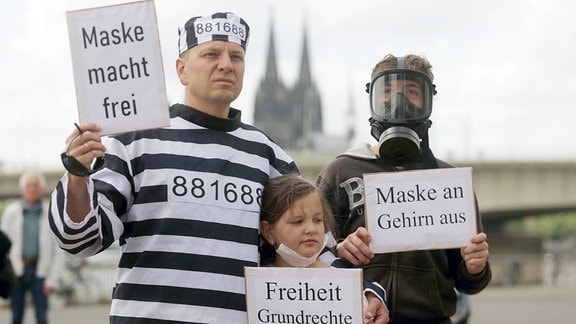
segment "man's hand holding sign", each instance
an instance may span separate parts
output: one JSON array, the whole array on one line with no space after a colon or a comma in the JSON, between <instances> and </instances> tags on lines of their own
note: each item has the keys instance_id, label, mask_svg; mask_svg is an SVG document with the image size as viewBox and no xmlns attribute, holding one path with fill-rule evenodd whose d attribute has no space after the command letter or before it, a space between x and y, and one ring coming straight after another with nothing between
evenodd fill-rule
<instances>
[{"instance_id":1,"label":"man's hand holding sign","mask_svg":"<svg viewBox=\"0 0 576 324\"><path fill-rule=\"evenodd\" d=\"M473 275L479 274L484 271L489 254L488 250L489 246L487 242L487 235L484 233L480 233L475 235L474 235L470 241L470 244L465 247L461 248L461 254L465 261L467 272Z\"/></svg>"},{"instance_id":2,"label":"man's hand holding sign","mask_svg":"<svg viewBox=\"0 0 576 324\"><path fill-rule=\"evenodd\" d=\"M338 244L338 254L356 265L366 264L373 258L375 253L384 253L417 250L443 249L460 247L469 274L478 274L484 269L488 255L488 244L484 233L477 233L475 201L471 178L471 168L451 168L449 169L440 169L368 174L364 176L366 214L366 228L360 227L354 233Z\"/></svg>"}]
</instances>

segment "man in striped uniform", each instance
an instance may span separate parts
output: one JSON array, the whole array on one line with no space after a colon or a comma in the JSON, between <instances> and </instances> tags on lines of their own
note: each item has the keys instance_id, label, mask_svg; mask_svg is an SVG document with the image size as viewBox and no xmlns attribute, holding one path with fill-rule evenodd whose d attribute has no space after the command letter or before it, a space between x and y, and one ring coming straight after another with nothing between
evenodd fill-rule
<instances>
[{"instance_id":1,"label":"man in striped uniform","mask_svg":"<svg viewBox=\"0 0 576 324\"><path fill-rule=\"evenodd\" d=\"M110 323L246 323L244 266L258 266L258 233L260 202L263 187L269 178L285 173L298 171L294 161L266 135L257 129L241 122L241 112L229 106L238 96L242 88L249 27L243 19L232 13L217 13L212 15L190 19L180 31L179 46L180 54L176 62L178 78L185 89L184 103L170 106L170 127L126 133L106 138L104 144L98 134L99 126L91 123L81 124L68 138L65 166L68 170L52 193L50 223L60 246L71 253L80 256L94 255L119 240L121 253L110 312ZM102 170L89 170L95 157L106 161Z\"/></svg>"}]
</instances>

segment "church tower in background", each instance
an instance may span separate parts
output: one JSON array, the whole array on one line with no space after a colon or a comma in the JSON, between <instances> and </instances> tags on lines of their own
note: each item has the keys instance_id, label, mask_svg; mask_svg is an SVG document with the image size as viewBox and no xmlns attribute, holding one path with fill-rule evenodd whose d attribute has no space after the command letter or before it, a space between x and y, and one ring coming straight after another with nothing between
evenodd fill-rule
<instances>
[{"instance_id":1,"label":"church tower in background","mask_svg":"<svg viewBox=\"0 0 576 324\"><path fill-rule=\"evenodd\" d=\"M322 119L322 110L320 94L313 80L311 70L306 27L304 31L299 74L296 82L293 87L286 87L283 82L278 72L274 33L274 29L271 25L265 73L259 85L256 95L254 107L254 125L266 133L284 149L301 150L314 148L314 136L323 134Z\"/></svg>"}]
</instances>

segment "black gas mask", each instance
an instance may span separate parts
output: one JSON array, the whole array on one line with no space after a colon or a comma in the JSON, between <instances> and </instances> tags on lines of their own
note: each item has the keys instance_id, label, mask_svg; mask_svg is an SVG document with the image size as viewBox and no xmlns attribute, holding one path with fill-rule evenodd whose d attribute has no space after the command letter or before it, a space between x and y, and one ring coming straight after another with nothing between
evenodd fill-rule
<instances>
[{"instance_id":1,"label":"black gas mask","mask_svg":"<svg viewBox=\"0 0 576 324\"><path fill-rule=\"evenodd\" d=\"M374 75L366 90L370 96L371 119L369 119L371 126L371 134L380 144L379 154L381 159L386 160L395 165L402 165L417 159L421 153L421 143L423 139L427 139L428 129L431 124L430 117L432 110L432 98L435 93L435 87L428 76L421 72L404 68L404 58L400 57L398 63L397 68L384 71Z\"/></svg>"}]
</instances>

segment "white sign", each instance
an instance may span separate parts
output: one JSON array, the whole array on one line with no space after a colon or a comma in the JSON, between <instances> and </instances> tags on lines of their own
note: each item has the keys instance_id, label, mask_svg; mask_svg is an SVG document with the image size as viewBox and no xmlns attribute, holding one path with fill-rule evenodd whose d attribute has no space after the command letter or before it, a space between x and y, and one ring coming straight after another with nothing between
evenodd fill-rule
<instances>
[{"instance_id":1,"label":"white sign","mask_svg":"<svg viewBox=\"0 0 576 324\"><path fill-rule=\"evenodd\" d=\"M366 214L365 224L372 237L371 248L375 253L381 253L416 250L426 250L463 247L469 244L477 229L476 218L475 198L472 184L472 168L443 168L437 169L364 174Z\"/></svg>"},{"instance_id":2,"label":"white sign","mask_svg":"<svg viewBox=\"0 0 576 324\"><path fill-rule=\"evenodd\" d=\"M279 323L328 323L351 324L363 323L363 306L362 269L310 268L245 267L246 294L248 317L248 324Z\"/></svg>"},{"instance_id":3,"label":"white sign","mask_svg":"<svg viewBox=\"0 0 576 324\"><path fill-rule=\"evenodd\" d=\"M102 127L101 135L115 134L135 130L169 126L169 117L168 104L154 2L149 0L67 12L67 19L78 108L80 122L94 122Z\"/></svg>"}]
</instances>

